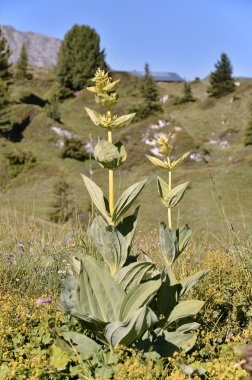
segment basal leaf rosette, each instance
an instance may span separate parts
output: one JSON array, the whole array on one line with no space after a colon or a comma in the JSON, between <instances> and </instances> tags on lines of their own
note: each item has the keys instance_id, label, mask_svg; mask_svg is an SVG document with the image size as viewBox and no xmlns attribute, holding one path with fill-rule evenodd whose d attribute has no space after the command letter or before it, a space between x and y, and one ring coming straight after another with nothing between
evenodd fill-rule
<instances>
[{"instance_id":1,"label":"basal leaf rosette","mask_svg":"<svg viewBox=\"0 0 252 380\"><path fill-rule=\"evenodd\" d=\"M125 161L127 157L127 154L124 146L122 142L119 142L115 144L109 143L107 140L103 139L99 139L99 140L97 144L94 149L94 156L96 161L98 162L101 167L108 169L114 169L120 167Z\"/></svg>"}]
</instances>

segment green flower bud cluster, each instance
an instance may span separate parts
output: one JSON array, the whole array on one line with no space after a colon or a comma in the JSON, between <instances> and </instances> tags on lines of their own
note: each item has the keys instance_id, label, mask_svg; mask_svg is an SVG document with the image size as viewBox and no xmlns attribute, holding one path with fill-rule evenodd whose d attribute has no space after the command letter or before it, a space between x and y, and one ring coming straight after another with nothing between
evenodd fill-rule
<instances>
[{"instance_id":1,"label":"green flower bud cluster","mask_svg":"<svg viewBox=\"0 0 252 380\"><path fill-rule=\"evenodd\" d=\"M133 119L135 115L134 113L118 117L116 114L112 115L110 108L117 103L119 96L118 92L116 91L119 83L119 80L112 81L112 79L107 72L100 69L98 69L92 79L96 86L86 88L91 92L95 93L95 100L98 105L106 107L106 114L101 114L87 107L85 109L90 118L96 126L99 126L108 130L108 141L100 138L94 150L94 156L98 163L104 168L112 170L122 165L125 161L127 156L126 151L121 141L116 144L112 144L112 129L117 129L128 126Z\"/></svg>"},{"instance_id":2,"label":"green flower bud cluster","mask_svg":"<svg viewBox=\"0 0 252 380\"><path fill-rule=\"evenodd\" d=\"M95 74L94 78L92 80L95 84L95 86L89 87L87 89L92 92L96 94L95 96L95 100L97 104L104 106L109 107L117 103L117 102L119 95L116 91L117 85L118 85L120 80L117 80L113 82L111 77L109 77L109 74L104 71L100 69L98 69Z\"/></svg>"},{"instance_id":3,"label":"green flower bud cluster","mask_svg":"<svg viewBox=\"0 0 252 380\"><path fill-rule=\"evenodd\" d=\"M146 155L146 156L154 165L168 170L168 171L172 171L178 167L181 164L189 157L191 152L187 152L180 157L176 160L171 161L170 156L173 150L173 147L170 142L170 137L171 133L169 133L168 136L164 134L159 134L157 139L153 139L153 141L159 149L159 153L164 156L164 157L163 161L153 156Z\"/></svg>"}]
</instances>

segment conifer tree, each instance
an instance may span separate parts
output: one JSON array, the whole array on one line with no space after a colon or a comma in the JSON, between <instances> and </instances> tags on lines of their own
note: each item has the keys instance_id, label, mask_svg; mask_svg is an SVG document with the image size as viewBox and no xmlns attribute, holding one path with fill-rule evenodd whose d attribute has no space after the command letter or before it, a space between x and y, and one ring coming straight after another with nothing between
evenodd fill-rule
<instances>
[{"instance_id":1,"label":"conifer tree","mask_svg":"<svg viewBox=\"0 0 252 380\"><path fill-rule=\"evenodd\" d=\"M208 94L209 92L210 96L216 97L220 97L228 94L234 91L235 87L234 78L232 77L232 73L233 71L231 63L228 57L225 53L222 53L220 59L215 65L216 70L210 74L210 85L208 89Z\"/></svg>"},{"instance_id":2,"label":"conifer tree","mask_svg":"<svg viewBox=\"0 0 252 380\"><path fill-rule=\"evenodd\" d=\"M151 74L148 63L145 63L145 73L143 78L140 82L139 90L141 95L143 99L143 104L130 108L130 112L136 112L136 116L134 120L141 120L146 118L154 114L158 113L163 112L162 106L159 99L159 94L158 87Z\"/></svg>"},{"instance_id":3,"label":"conifer tree","mask_svg":"<svg viewBox=\"0 0 252 380\"><path fill-rule=\"evenodd\" d=\"M8 90L6 81L4 81L4 80L0 78L0 109L6 105L8 104Z\"/></svg>"},{"instance_id":4,"label":"conifer tree","mask_svg":"<svg viewBox=\"0 0 252 380\"><path fill-rule=\"evenodd\" d=\"M11 76L9 69L11 65L9 64L9 60L11 53L7 40L3 34L1 28L0 29L0 78L5 81L7 81Z\"/></svg>"},{"instance_id":5,"label":"conifer tree","mask_svg":"<svg viewBox=\"0 0 252 380\"><path fill-rule=\"evenodd\" d=\"M11 53L7 40L4 36L0 27L0 107L2 108L8 104L8 90L9 80L11 76L9 69L11 65L9 64L9 60Z\"/></svg>"},{"instance_id":6,"label":"conifer tree","mask_svg":"<svg viewBox=\"0 0 252 380\"><path fill-rule=\"evenodd\" d=\"M159 94L158 87L156 83L151 75L148 63L146 63L145 66L145 73L142 84L141 89L141 93L147 104L149 109L152 111L161 111L162 109L159 99Z\"/></svg>"},{"instance_id":7,"label":"conifer tree","mask_svg":"<svg viewBox=\"0 0 252 380\"><path fill-rule=\"evenodd\" d=\"M76 24L69 30L65 36L58 54L57 71L60 83L64 87L73 91L82 89L93 75L98 67L107 69L104 50L100 51L100 39L96 31L88 26Z\"/></svg>"},{"instance_id":8,"label":"conifer tree","mask_svg":"<svg viewBox=\"0 0 252 380\"><path fill-rule=\"evenodd\" d=\"M54 194L54 198L51 204L50 219L56 223L61 222L67 222L71 217L73 214L74 207L73 206L73 202L70 185L64 180L63 179L58 181L55 185L53 190Z\"/></svg>"},{"instance_id":9,"label":"conifer tree","mask_svg":"<svg viewBox=\"0 0 252 380\"><path fill-rule=\"evenodd\" d=\"M61 116L60 114L59 99L58 95L55 93L51 95L46 106L46 111L48 116L54 120L60 122Z\"/></svg>"},{"instance_id":10,"label":"conifer tree","mask_svg":"<svg viewBox=\"0 0 252 380\"><path fill-rule=\"evenodd\" d=\"M28 73L28 55L26 46L23 43L21 50L19 60L17 61L16 70L16 77L19 79L31 79L31 75L32 74Z\"/></svg>"},{"instance_id":11,"label":"conifer tree","mask_svg":"<svg viewBox=\"0 0 252 380\"><path fill-rule=\"evenodd\" d=\"M180 101L180 103L193 102L195 101L195 98L193 96L190 83L188 82L184 82L184 87L183 92L184 92L183 96Z\"/></svg>"},{"instance_id":12,"label":"conifer tree","mask_svg":"<svg viewBox=\"0 0 252 380\"><path fill-rule=\"evenodd\" d=\"M245 135L244 144L245 146L252 145L252 103L250 106L250 114L247 127L245 131Z\"/></svg>"}]
</instances>

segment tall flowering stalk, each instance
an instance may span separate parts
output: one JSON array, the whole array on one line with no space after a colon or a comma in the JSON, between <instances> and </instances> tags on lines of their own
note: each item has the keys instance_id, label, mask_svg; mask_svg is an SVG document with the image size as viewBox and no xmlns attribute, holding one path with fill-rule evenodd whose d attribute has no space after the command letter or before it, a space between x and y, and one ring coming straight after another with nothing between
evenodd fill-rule
<instances>
[{"instance_id":1,"label":"tall flowering stalk","mask_svg":"<svg viewBox=\"0 0 252 380\"><path fill-rule=\"evenodd\" d=\"M170 137L171 133L167 134L169 135L159 134L158 138L153 140L156 145L159 149L159 153L163 156L163 161L153 156L145 155L154 165L164 169L168 172L168 179L167 183L160 177L157 178L157 182L159 194L162 202L164 206L168 208L168 225L171 230L172 228L172 217L171 210L180 200L183 196L186 189L189 183L189 181L172 189L172 172L189 157L190 153L189 151L176 160L171 160L171 154L173 151L173 147L170 142Z\"/></svg>"},{"instance_id":2,"label":"tall flowering stalk","mask_svg":"<svg viewBox=\"0 0 252 380\"><path fill-rule=\"evenodd\" d=\"M107 140L100 139L94 149L94 157L102 167L109 170L109 201L105 196L101 188L87 176L82 175L86 187L94 203L101 213L93 219L89 232L91 239L104 260L98 261L90 255L77 254L73 260L73 274L64 280L64 288L61 293L60 300L61 307L73 317L81 321L85 333L71 330L61 332L60 339L64 341L63 346L72 348L86 358L95 352L99 352L104 345L112 349L119 344L131 347L132 345L146 352L154 351L163 356L170 356L176 350L188 351L195 345L196 335L193 331L200 325L192 320L205 303L198 300L183 300L185 295L207 272L200 271L182 280L177 280L172 270L173 263L186 248L191 234L189 227L186 225L173 232L162 222L160 228L160 245L162 253L163 267L160 272L149 257L145 256L145 260L140 261L138 256L131 254L137 222L138 206L133 214L122 217L130 208L144 187L148 179L143 180L132 185L122 193L115 203L114 196L114 170L125 162L127 155L122 141L113 145L113 129L129 125L135 114L119 116L112 114L111 107L117 102L118 96L116 89L119 81L112 81L105 71L98 70L92 80L96 85L88 88L95 96L96 103L105 107L105 113L101 114L88 108L86 110L94 124L107 129L108 135ZM160 136L157 141L160 152L165 158L164 162L153 157L148 157L154 164L168 170L168 184L158 177L159 192L163 202L168 208L169 221L171 227L171 209L179 200L186 187L171 189L171 171L186 158L186 154L177 161L171 161L170 156L172 149L167 138Z\"/></svg>"},{"instance_id":3,"label":"tall flowering stalk","mask_svg":"<svg viewBox=\"0 0 252 380\"><path fill-rule=\"evenodd\" d=\"M118 117L115 113L114 116L111 111L111 107L117 103L119 95L116 90L119 83L119 80L114 81L110 78L108 73L98 68L92 80L95 84L94 86L86 88L91 92L95 93L95 99L96 103L105 108L105 113L100 114L89 108L85 107L85 109L94 124L103 128L107 129L107 142L101 139L95 148L95 158L101 166L109 170L109 211L112 216L115 204L114 189L114 168L121 166L126 159L127 155L124 147L122 143L113 145L113 137L112 133L113 129L118 129L129 125L133 119L135 115L134 113Z\"/></svg>"}]
</instances>

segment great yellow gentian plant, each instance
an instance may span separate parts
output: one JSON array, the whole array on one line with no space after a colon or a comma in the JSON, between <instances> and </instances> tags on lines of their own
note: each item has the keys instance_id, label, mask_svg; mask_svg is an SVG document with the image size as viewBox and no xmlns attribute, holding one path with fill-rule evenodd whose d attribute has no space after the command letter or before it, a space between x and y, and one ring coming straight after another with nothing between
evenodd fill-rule
<instances>
[{"instance_id":1,"label":"great yellow gentian plant","mask_svg":"<svg viewBox=\"0 0 252 380\"><path fill-rule=\"evenodd\" d=\"M157 139L153 139L153 141L159 149L159 153L163 156L163 160L157 158L157 157L146 155L147 158L156 166L166 170L168 174L168 181L166 182L160 177L157 178L157 184L160 197L162 202L164 206L168 208L168 225L171 230L172 228L172 221L171 210L180 200L183 196L189 182L184 183L172 189L172 172L190 156L190 152L186 153L176 160L171 160L171 154L173 151L173 146L171 145L170 138L171 132L167 135L163 134L159 134Z\"/></svg>"},{"instance_id":2,"label":"great yellow gentian plant","mask_svg":"<svg viewBox=\"0 0 252 380\"><path fill-rule=\"evenodd\" d=\"M105 71L98 69L95 74L94 78L92 80L95 84L95 86L89 87L87 89L95 94L95 102L105 108L105 113L99 113L87 107L85 109L93 123L97 126L107 129L107 141L100 139L94 150L94 155L96 160L103 168L107 168L109 171L109 208L110 218L105 214L105 218L110 224L114 224L116 222L115 217L112 217L115 205L114 194L114 169L122 165L126 159L127 155L124 146L121 142L113 145L113 139L112 130L122 128L128 126L134 118L135 112L127 115L119 116L115 114L112 114L111 107L117 103L119 95L116 90L120 80L113 81ZM97 203L93 197L94 202L102 214L104 210ZM83 177L84 181L87 185L84 175Z\"/></svg>"},{"instance_id":3,"label":"great yellow gentian plant","mask_svg":"<svg viewBox=\"0 0 252 380\"><path fill-rule=\"evenodd\" d=\"M127 157L125 148L122 142L114 144L112 133L114 129L126 126L132 121L134 114L119 116L112 113L111 109L118 99L117 88L119 81L113 81L106 72L99 69L92 80L96 84L87 89L94 93L96 103L105 108L103 114L86 107L86 111L95 125L108 130L107 139L100 139L94 149L94 156L98 164L109 171L109 201L105 196L101 188L86 176L82 175L86 187L94 203L100 212L93 220L89 231L92 241L103 258L102 262L89 255L76 255L73 260L73 275L66 278L60 298L61 308L79 321L84 331L62 331L59 340L64 348L68 346L79 353L81 358L86 358L106 345L111 349L119 343L129 347L133 345L146 352L155 351L160 355L167 356L178 350L189 351L195 343L196 334L190 331L195 329L200 325L192 320L205 303L198 300L180 300L187 292L207 271L201 271L180 281L176 280L171 268L173 263L186 247L190 236L188 225L174 232L161 223L160 238L164 268L160 272L146 254L141 262L137 256L131 254L133 240L136 228L138 210L122 219L144 187L148 178L132 185L120 195L116 202L114 198L114 170L124 163ZM170 159L171 147L167 138L160 137L157 141L165 160L158 160L154 157L149 159L169 171L174 163ZM171 192L175 190L174 197L179 197L178 192L159 179L160 187L165 201L170 209L175 201L169 198Z\"/></svg>"}]
</instances>

